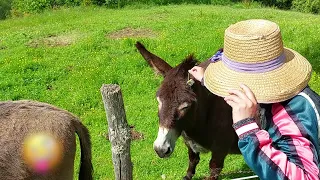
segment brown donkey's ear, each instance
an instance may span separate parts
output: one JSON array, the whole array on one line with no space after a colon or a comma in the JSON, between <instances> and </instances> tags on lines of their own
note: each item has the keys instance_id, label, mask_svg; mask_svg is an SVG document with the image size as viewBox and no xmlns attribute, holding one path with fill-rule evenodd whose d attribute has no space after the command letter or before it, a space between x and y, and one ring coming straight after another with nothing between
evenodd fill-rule
<instances>
[{"instance_id":1,"label":"brown donkey's ear","mask_svg":"<svg viewBox=\"0 0 320 180\"><path fill-rule=\"evenodd\" d=\"M136 43L136 48L138 49L140 53L148 63L151 68L158 74L165 76L166 72L173 68L167 63L164 60L148 51L144 46L144 45L139 42Z\"/></svg>"}]
</instances>

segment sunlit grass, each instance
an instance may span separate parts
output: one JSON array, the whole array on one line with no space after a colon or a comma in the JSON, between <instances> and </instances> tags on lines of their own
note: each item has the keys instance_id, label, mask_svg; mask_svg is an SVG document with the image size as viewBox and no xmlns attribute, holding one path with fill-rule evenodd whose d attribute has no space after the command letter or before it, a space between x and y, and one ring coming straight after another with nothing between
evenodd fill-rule
<instances>
[{"instance_id":1,"label":"sunlit grass","mask_svg":"<svg viewBox=\"0 0 320 180\"><path fill-rule=\"evenodd\" d=\"M165 175L166 179L179 179L184 176L188 165L188 158L186 149L181 139L177 143L175 151L170 159L160 159L154 152L152 146L157 134L158 124L155 94L157 88L163 79L154 75L153 71L149 68L135 48L134 43L138 40L143 42L151 51L165 59L173 66L179 64L184 57L193 52L200 61L205 60L223 45L223 32L229 25L238 21L253 18L262 18L274 21L280 25L285 46L292 48L304 55L313 65L314 71L310 86L320 93L320 41L319 37L320 21L319 16L279 10L236 7L184 5L180 6L150 7L142 9L129 8L118 10L110 10L103 8L78 8L57 10L27 17L0 21L0 100L32 99L49 103L67 110L80 117L91 133L93 145L93 162L95 171L94 175L97 180L114 179L111 156L110 143L104 138L107 130L106 117L99 90L102 84L114 83L121 84L127 116L129 124L134 125L136 130L144 134L144 139L132 143L131 153L134 166L134 179L161 179L161 175ZM222 178L227 179L240 176L227 174L248 169L240 155L230 155L226 160ZM108 34L125 28L150 30L156 36L139 38L140 37L113 39L109 38ZM208 165L210 154L204 154L199 164L195 178L200 178L209 175ZM52 37L64 37L68 44L53 44L46 39Z\"/></svg>"}]
</instances>

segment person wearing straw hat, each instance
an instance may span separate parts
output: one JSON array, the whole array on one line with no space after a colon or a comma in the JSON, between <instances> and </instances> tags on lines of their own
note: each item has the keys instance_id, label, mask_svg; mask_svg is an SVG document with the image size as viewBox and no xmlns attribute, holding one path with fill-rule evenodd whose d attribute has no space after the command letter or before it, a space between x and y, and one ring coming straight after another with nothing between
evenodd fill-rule
<instances>
[{"instance_id":1,"label":"person wearing straw hat","mask_svg":"<svg viewBox=\"0 0 320 180\"><path fill-rule=\"evenodd\" d=\"M241 21L228 27L225 31L223 51L218 51L210 60L211 62L205 70L197 65L188 71L211 92L216 95L221 96L232 108L234 128L239 138L238 145L248 166L262 179L319 179L319 163L319 127L320 97L307 85L311 75L312 68L308 60L294 50L284 47L279 26L275 23L267 20L257 19Z\"/></svg>"}]
</instances>

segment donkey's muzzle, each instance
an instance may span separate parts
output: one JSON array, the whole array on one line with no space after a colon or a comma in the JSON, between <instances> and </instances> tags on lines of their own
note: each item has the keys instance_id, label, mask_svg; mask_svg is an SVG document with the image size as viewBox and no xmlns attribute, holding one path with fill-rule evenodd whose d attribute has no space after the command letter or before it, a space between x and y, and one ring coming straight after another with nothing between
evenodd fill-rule
<instances>
[{"instance_id":1,"label":"donkey's muzzle","mask_svg":"<svg viewBox=\"0 0 320 180\"><path fill-rule=\"evenodd\" d=\"M154 149L160 158L165 158L170 156L172 152L172 148L168 147L156 147L155 145Z\"/></svg>"}]
</instances>

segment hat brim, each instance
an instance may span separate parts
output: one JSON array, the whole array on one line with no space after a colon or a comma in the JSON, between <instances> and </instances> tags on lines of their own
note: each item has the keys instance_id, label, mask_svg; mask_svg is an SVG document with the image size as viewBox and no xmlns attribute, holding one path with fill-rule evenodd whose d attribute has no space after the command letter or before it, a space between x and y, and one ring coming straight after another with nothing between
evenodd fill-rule
<instances>
[{"instance_id":1,"label":"hat brim","mask_svg":"<svg viewBox=\"0 0 320 180\"><path fill-rule=\"evenodd\" d=\"M285 63L277 69L268 72L260 73L255 73L239 72L232 70L225 66L223 62L219 61L214 63L210 63L205 72L204 77L204 84L208 90L217 95L223 97L229 95L228 90L233 89L240 89L239 84L245 84L250 88L255 95L258 103L274 103L287 100L293 97L303 90L307 86L311 76L312 67L308 60L294 50L288 48L284 48L284 52L286 57Z\"/></svg>"}]
</instances>

